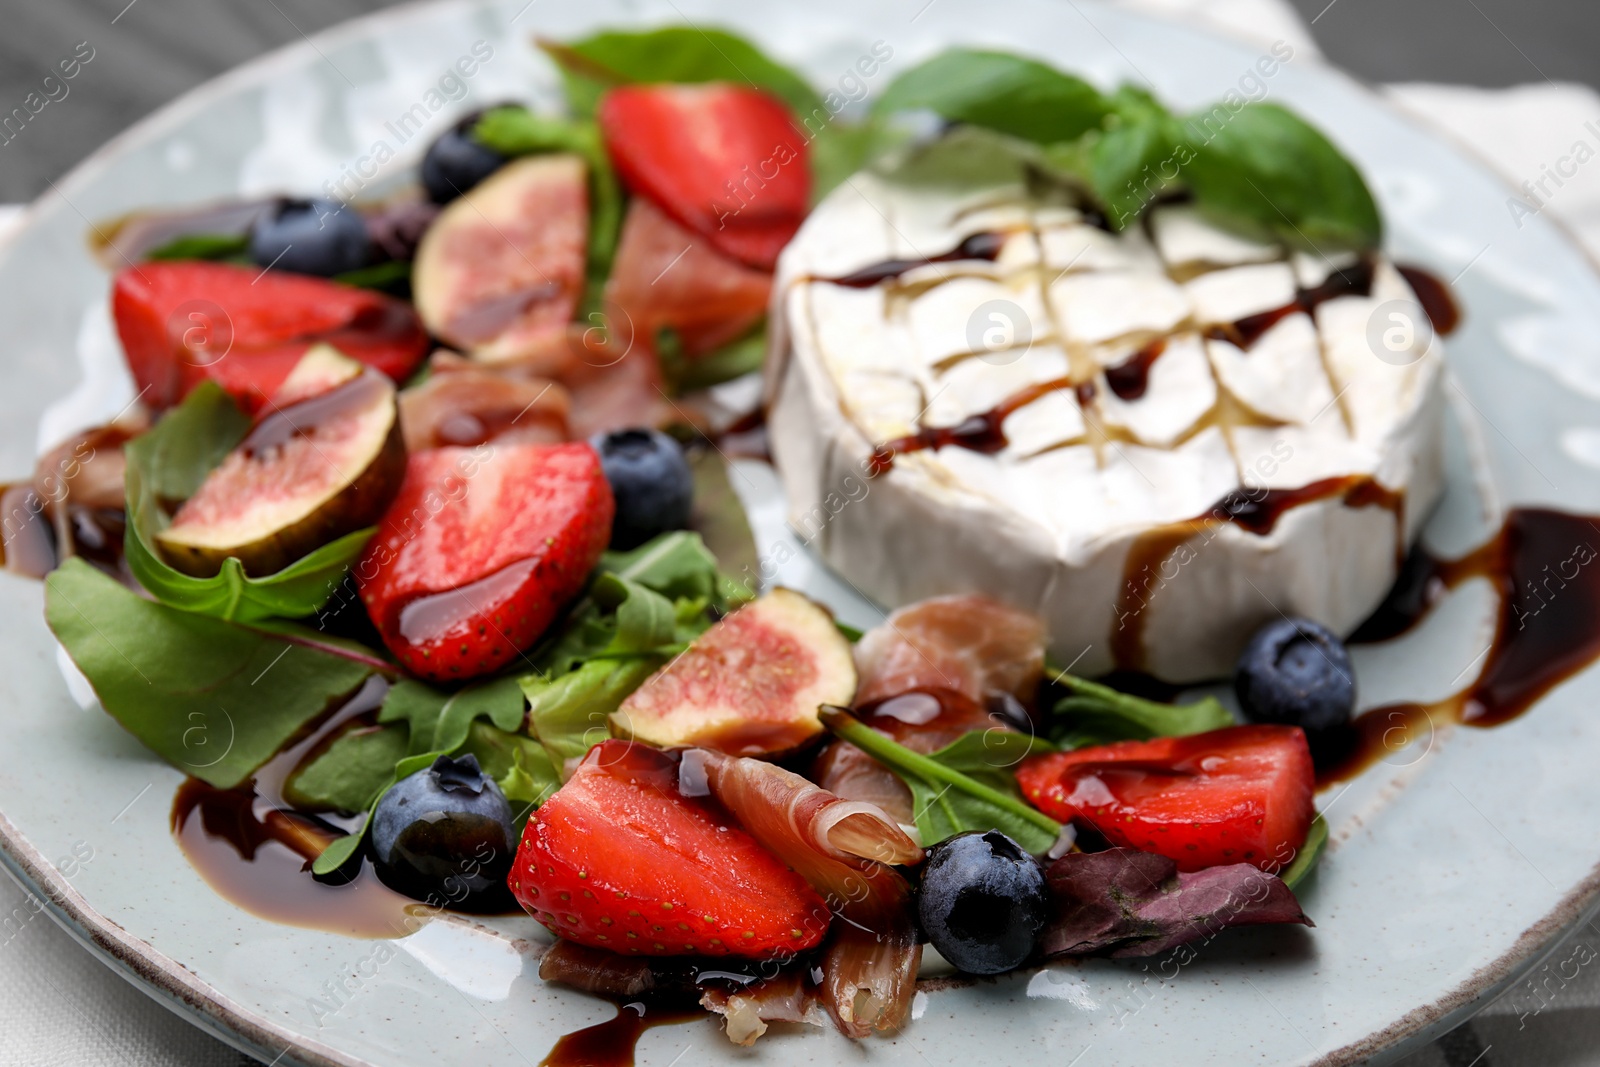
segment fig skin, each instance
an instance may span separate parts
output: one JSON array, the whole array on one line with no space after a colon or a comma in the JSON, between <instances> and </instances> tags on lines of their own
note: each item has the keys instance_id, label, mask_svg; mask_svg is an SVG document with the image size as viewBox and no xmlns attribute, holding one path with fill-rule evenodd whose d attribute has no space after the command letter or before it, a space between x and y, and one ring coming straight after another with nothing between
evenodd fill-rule
<instances>
[{"instance_id":1,"label":"fig skin","mask_svg":"<svg viewBox=\"0 0 1600 1067\"><path fill-rule=\"evenodd\" d=\"M615 734L661 747L704 747L736 756L770 756L797 751L817 739L825 731L816 711L821 704L850 704L859 681L848 641L839 633L829 612L801 594L779 587L724 617L693 642L690 648L636 689L609 718Z\"/></svg>"},{"instance_id":2,"label":"fig skin","mask_svg":"<svg viewBox=\"0 0 1600 1067\"><path fill-rule=\"evenodd\" d=\"M284 386L290 404L276 405L278 411L297 402L308 403L341 388L371 388L376 395L362 400L363 405L388 405L389 419L382 444L356 477L329 493L296 521L281 527L262 530L255 538L230 544L209 544L185 535L200 525L181 507L170 528L156 537L166 562L183 573L202 578L216 576L229 556L238 558L248 576L258 577L275 573L330 541L376 523L397 493L406 469L407 454L401 429L394 385L380 374L337 356L349 376L332 388L310 394L291 392L298 382L322 380L296 372ZM239 453L250 446L249 438L210 476L190 503L201 498L219 475L227 478L230 466L240 463ZM327 351L312 351L302 362L306 370L326 375L328 369L306 361L328 359ZM240 508L249 506L247 500L239 500Z\"/></svg>"}]
</instances>

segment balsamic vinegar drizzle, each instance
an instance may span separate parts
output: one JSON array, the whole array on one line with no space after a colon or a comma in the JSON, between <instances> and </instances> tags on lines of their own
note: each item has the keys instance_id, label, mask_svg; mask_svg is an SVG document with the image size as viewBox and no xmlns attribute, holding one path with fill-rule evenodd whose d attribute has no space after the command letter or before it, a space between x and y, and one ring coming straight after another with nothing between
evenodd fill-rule
<instances>
[{"instance_id":1,"label":"balsamic vinegar drizzle","mask_svg":"<svg viewBox=\"0 0 1600 1067\"><path fill-rule=\"evenodd\" d=\"M655 1006L644 1000L626 1000L622 998L607 998L617 1005L617 1014L611 1019L561 1036L538 1067L633 1067L637 1042L645 1031L654 1027L692 1022L705 1017L707 1012L699 1007L672 1009Z\"/></svg>"},{"instance_id":2,"label":"balsamic vinegar drizzle","mask_svg":"<svg viewBox=\"0 0 1600 1067\"><path fill-rule=\"evenodd\" d=\"M1397 724L1408 738L1442 720L1480 728L1495 727L1518 717L1551 690L1600 658L1600 567L1593 566L1600 553L1600 526L1594 518L1541 508L1517 508L1509 512L1499 532L1481 547L1456 560L1438 559L1419 547L1383 606L1351 637L1353 642L1388 640L1404 633L1422 619L1445 592L1473 579L1485 579L1494 586L1499 602L1495 636L1476 680L1459 692L1434 704L1403 703L1370 709L1355 718L1343 757L1321 774L1327 780L1349 779L1393 749Z\"/></svg>"},{"instance_id":3,"label":"balsamic vinegar drizzle","mask_svg":"<svg viewBox=\"0 0 1600 1067\"><path fill-rule=\"evenodd\" d=\"M870 288L883 282L895 279L916 268L933 264L977 260L995 261L1004 245L1007 235L999 232L980 232L964 239L954 248L946 252L918 259L891 259L863 267L842 276L820 279L850 288Z\"/></svg>"},{"instance_id":4,"label":"balsamic vinegar drizzle","mask_svg":"<svg viewBox=\"0 0 1600 1067\"><path fill-rule=\"evenodd\" d=\"M916 432L878 445L868 463L868 476L878 476L890 470L897 455L952 446L988 454L999 453L1009 444L1002 427L1007 416L1055 389L1075 389L1080 406L1088 407L1094 396L1094 383L1061 378L1025 387L988 410L948 427L919 426ZM1299 289L1288 304L1203 330L1207 339L1225 340L1247 350L1277 323L1299 312L1309 314L1322 304L1343 296L1370 294L1376 264L1369 257L1334 273L1317 286ZM1167 338L1157 338L1106 371L1107 385L1118 398L1128 402L1141 398L1147 390L1150 371L1167 348ZM1415 291L1439 334L1448 334L1459 324L1460 315L1446 284L1419 267L1398 267ZM866 287L926 262L975 257L953 253L923 261L894 261L869 267L833 282Z\"/></svg>"}]
</instances>

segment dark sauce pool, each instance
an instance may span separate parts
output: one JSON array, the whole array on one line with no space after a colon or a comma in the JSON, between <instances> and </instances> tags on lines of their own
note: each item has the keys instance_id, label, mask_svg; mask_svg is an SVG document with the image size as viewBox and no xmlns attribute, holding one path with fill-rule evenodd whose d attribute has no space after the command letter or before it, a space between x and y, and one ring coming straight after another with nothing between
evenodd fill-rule
<instances>
[{"instance_id":1,"label":"dark sauce pool","mask_svg":"<svg viewBox=\"0 0 1600 1067\"><path fill-rule=\"evenodd\" d=\"M1419 548L1409 559L1399 581L1379 610L1352 636L1352 642L1376 642L1396 638L1418 623L1447 591L1475 578L1488 581L1499 600L1495 634L1477 679L1460 692L1434 704L1404 703L1373 708L1357 716L1336 757L1320 776L1325 782L1351 778L1439 722L1450 721L1477 728L1494 727L1521 716L1548 692L1600 658L1600 567L1593 566L1600 555L1600 519L1541 508L1521 508L1510 511L1495 537L1460 559L1440 559Z\"/></svg>"},{"instance_id":2,"label":"dark sauce pool","mask_svg":"<svg viewBox=\"0 0 1600 1067\"><path fill-rule=\"evenodd\" d=\"M413 932L433 909L383 886L365 858L355 870L323 881L312 876L309 865L330 841L356 828L358 820L295 811L282 799L283 784L298 766L346 728L357 727L374 715L388 687L382 679L372 678L350 698L258 770L252 779L234 789L220 789L192 777L182 783L174 799L171 818L174 836L193 868L222 896L247 911L267 920L362 938L396 938Z\"/></svg>"}]
</instances>

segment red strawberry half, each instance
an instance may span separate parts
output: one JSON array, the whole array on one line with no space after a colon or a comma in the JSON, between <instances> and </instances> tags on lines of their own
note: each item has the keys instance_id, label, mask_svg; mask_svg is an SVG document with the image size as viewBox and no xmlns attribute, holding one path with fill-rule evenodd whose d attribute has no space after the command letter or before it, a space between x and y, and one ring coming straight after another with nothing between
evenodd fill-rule
<instances>
[{"instance_id":1,"label":"red strawberry half","mask_svg":"<svg viewBox=\"0 0 1600 1067\"><path fill-rule=\"evenodd\" d=\"M831 914L817 892L709 802L683 795L678 789L676 757L642 744L610 739L591 749L570 780L529 819L507 884L525 909L559 937L594 947L638 955L728 955L752 958L781 956L815 947L825 934Z\"/></svg>"},{"instance_id":2,"label":"red strawberry half","mask_svg":"<svg viewBox=\"0 0 1600 1067\"><path fill-rule=\"evenodd\" d=\"M1114 844L1152 852L1174 859L1181 871L1246 862L1270 871L1286 867L1304 841L1313 816L1314 769L1304 735L1298 727L1249 724L1190 736L1114 743L1029 759L1016 774L1025 797L1051 817L1088 824Z\"/></svg>"},{"instance_id":3,"label":"red strawberry half","mask_svg":"<svg viewBox=\"0 0 1600 1067\"><path fill-rule=\"evenodd\" d=\"M496 671L514 662L521 651L532 645L583 585L609 541L614 502L596 453L585 443L549 445L493 443L472 448L435 448L410 455L403 485L355 570L363 602L390 650L410 672L435 680L457 680Z\"/></svg>"},{"instance_id":4,"label":"red strawberry half","mask_svg":"<svg viewBox=\"0 0 1600 1067\"><path fill-rule=\"evenodd\" d=\"M252 414L277 390L306 351L320 342L332 345L343 354L402 382L417 367L430 343L416 313L407 304L378 293L312 277L209 262L146 262L120 271L113 284L112 311L131 372L149 404L161 408L175 404L207 377L216 381Z\"/></svg>"},{"instance_id":5,"label":"red strawberry half","mask_svg":"<svg viewBox=\"0 0 1600 1067\"><path fill-rule=\"evenodd\" d=\"M746 264L771 271L781 248L793 237L807 209L811 186L808 143L785 104L756 89L719 83L710 84L629 86L609 90L599 105L598 118L612 159L627 188L653 202L675 221L704 236L720 251Z\"/></svg>"}]
</instances>

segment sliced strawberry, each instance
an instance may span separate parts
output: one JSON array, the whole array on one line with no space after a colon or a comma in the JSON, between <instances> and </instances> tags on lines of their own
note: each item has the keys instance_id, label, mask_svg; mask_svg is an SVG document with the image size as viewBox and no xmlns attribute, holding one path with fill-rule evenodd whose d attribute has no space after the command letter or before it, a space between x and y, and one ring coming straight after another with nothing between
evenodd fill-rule
<instances>
[{"instance_id":1,"label":"sliced strawberry","mask_svg":"<svg viewBox=\"0 0 1600 1067\"><path fill-rule=\"evenodd\" d=\"M1246 725L1183 737L1124 742L1031 758L1016 773L1023 793L1035 806L1058 820L1087 823L1114 844L1159 854L1174 860L1183 872L1243 861L1271 871L1287 864L1304 841L1313 816L1314 771L1305 736L1297 726Z\"/></svg>"},{"instance_id":2,"label":"sliced strawberry","mask_svg":"<svg viewBox=\"0 0 1600 1067\"><path fill-rule=\"evenodd\" d=\"M772 281L771 274L751 269L719 252L704 238L676 223L648 200L635 198L628 209L606 294L608 304L626 314L635 335L651 338L665 326L677 332L684 352L689 357L709 352L746 334L766 312Z\"/></svg>"},{"instance_id":3,"label":"sliced strawberry","mask_svg":"<svg viewBox=\"0 0 1600 1067\"><path fill-rule=\"evenodd\" d=\"M808 882L767 851L714 804L679 792L676 757L642 744L610 739L591 749L570 780L529 819L507 884L521 905L555 934L574 942L621 953L645 955L725 955L755 958L786 956L819 945L831 919L827 906Z\"/></svg>"},{"instance_id":4,"label":"sliced strawberry","mask_svg":"<svg viewBox=\"0 0 1600 1067\"><path fill-rule=\"evenodd\" d=\"M207 262L145 262L119 272L113 284L112 311L127 360L147 404L160 408L175 404L200 381L213 378L252 414L277 390L306 350L321 342L402 382L425 356L430 343L418 317L407 304L378 293L308 276Z\"/></svg>"},{"instance_id":5,"label":"sliced strawberry","mask_svg":"<svg viewBox=\"0 0 1600 1067\"><path fill-rule=\"evenodd\" d=\"M505 668L536 640L580 589L609 541L614 502L596 453L586 444L537 445L497 442L472 448L448 447L411 454L403 483L355 571L364 604L390 650L410 672L435 680L460 680Z\"/></svg>"},{"instance_id":6,"label":"sliced strawberry","mask_svg":"<svg viewBox=\"0 0 1600 1067\"><path fill-rule=\"evenodd\" d=\"M597 112L608 150L624 183L635 193L649 199L679 223L707 238L721 252L762 270L771 270L782 247L793 237L807 209L811 185L808 143L785 104L757 89L721 84L625 86L607 92Z\"/></svg>"}]
</instances>

